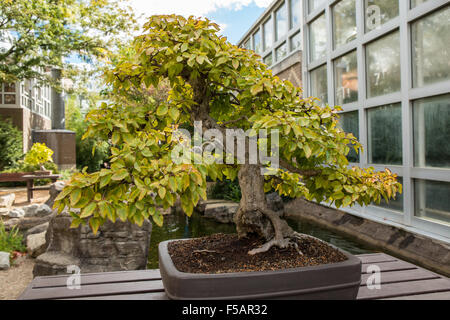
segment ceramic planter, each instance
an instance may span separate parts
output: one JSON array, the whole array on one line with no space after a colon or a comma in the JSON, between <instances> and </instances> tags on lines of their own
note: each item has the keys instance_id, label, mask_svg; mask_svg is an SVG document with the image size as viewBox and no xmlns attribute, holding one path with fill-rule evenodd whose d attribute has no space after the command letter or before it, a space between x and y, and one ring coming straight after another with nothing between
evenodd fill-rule
<instances>
[{"instance_id":1,"label":"ceramic planter","mask_svg":"<svg viewBox=\"0 0 450 320\"><path fill-rule=\"evenodd\" d=\"M168 250L168 244L174 240L159 243L159 265L163 283L167 295L170 299L191 300L242 299L250 300L257 299L309 299L334 300L338 299L347 300L356 299L361 280L361 263L360 259L340 249L337 249L347 256L348 260L342 262L317 266L313 266L273 271L249 272L218 274L202 274L186 273L178 271L173 263Z\"/></svg>"}]
</instances>

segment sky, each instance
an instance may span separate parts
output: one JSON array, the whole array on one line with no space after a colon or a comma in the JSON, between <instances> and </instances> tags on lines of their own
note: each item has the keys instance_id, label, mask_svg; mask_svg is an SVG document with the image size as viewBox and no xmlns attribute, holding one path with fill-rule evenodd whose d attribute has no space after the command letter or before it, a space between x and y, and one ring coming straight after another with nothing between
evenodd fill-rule
<instances>
[{"instance_id":1,"label":"sky","mask_svg":"<svg viewBox=\"0 0 450 320\"><path fill-rule=\"evenodd\" d=\"M138 15L143 14L147 16L155 14L178 14L187 17L191 15L199 17L206 17L217 23L221 28L221 33L228 38L231 43L236 44L257 19L270 4L274 0L130 0L130 3Z\"/></svg>"}]
</instances>

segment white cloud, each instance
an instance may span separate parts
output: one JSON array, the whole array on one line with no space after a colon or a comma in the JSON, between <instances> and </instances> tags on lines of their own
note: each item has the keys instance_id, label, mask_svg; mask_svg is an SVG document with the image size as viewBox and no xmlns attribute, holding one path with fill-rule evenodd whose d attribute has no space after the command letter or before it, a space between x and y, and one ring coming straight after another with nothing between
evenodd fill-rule
<instances>
[{"instance_id":1,"label":"white cloud","mask_svg":"<svg viewBox=\"0 0 450 320\"><path fill-rule=\"evenodd\" d=\"M143 14L146 16L157 14L178 14L186 17L191 15L198 16L203 16L222 8L236 10L240 10L243 6L247 6L253 3L260 7L266 7L274 0L131 0L131 6L135 9L137 14Z\"/></svg>"}]
</instances>

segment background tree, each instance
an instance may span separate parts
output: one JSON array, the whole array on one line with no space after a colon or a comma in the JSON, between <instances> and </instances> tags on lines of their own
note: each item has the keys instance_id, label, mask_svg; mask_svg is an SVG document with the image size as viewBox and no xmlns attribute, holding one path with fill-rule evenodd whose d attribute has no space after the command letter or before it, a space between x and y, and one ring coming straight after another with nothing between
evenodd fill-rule
<instances>
[{"instance_id":1,"label":"background tree","mask_svg":"<svg viewBox=\"0 0 450 320\"><path fill-rule=\"evenodd\" d=\"M295 244L295 238L301 236L293 231L277 214L269 209L266 202L265 191L274 189L281 195L333 203L338 207L358 204L362 205L394 197L401 188L391 171L375 172L371 169L349 168L346 156L350 150L349 143L359 151L360 145L353 136L342 131L338 125L338 109L319 106L315 98L302 98L300 89L274 76L256 53L234 46L218 33L219 27L207 20L174 16L153 16L145 26L144 34L136 38L133 44L134 55L126 55L106 77L116 95L122 97L143 87L156 87L163 81L170 81L169 99L158 103L153 99L137 104L122 99L109 105L105 104L87 116L91 124L85 137L97 136L112 143L111 168L90 174L83 172L75 175L58 197L55 206L60 212L69 206L73 219L72 227L88 222L95 233L107 219L114 222L117 218L140 224L150 215L159 226L164 220L157 208L172 206L179 195L184 213L190 215L200 198L206 199L206 178L219 179L226 177L233 180L238 176L242 197L235 221L239 237L256 234L265 239L267 244L248 252L253 255L267 250L273 246L284 247ZM270 176L262 176L261 170L267 163L250 164L248 147L244 164L177 163L172 161L171 152L178 144L171 134L182 125L191 125L195 121L203 121L203 130L216 129L223 134L229 128L261 130L280 130L280 168ZM235 146L231 144L223 146L228 151Z\"/></svg>"},{"instance_id":2,"label":"background tree","mask_svg":"<svg viewBox=\"0 0 450 320\"><path fill-rule=\"evenodd\" d=\"M124 5L128 0L0 0L0 33L5 38L10 38L11 44L0 50L0 81L9 82L24 79L37 79L45 81L49 80L40 68L53 67L57 66L66 70L66 76L75 75L78 71L66 63L68 58L77 57L89 62L98 58L103 58L110 49L115 48L125 34L133 30L135 21L132 11Z\"/></svg>"},{"instance_id":3,"label":"background tree","mask_svg":"<svg viewBox=\"0 0 450 320\"><path fill-rule=\"evenodd\" d=\"M97 139L99 138L94 137L83 139L82 138L87 129L89 124L85 119L86 113L90 110L94 109L100 98L99 94L91 93L85 96L89 107L85 111L80 105L80 101L76 95L69 96L66 103L66 128L75 132L76 138L76 159L77 169L81 170L85 167L87 167L87 172L95 172L101 169L104 163L109 161L110 149L108 142Z\"/></svg>"},{"instance_id":4,"label":"background tree","mask_svg":"<svg viewBox=\"0 0 450 320\"><path fill-rule=\"evenodd\" d=\"M17 162L23 155L22 136L22 132L13 125L9 119L4 119L0 118L0 171L8 167L14 166Z\"/></svg>"}]
</instances>

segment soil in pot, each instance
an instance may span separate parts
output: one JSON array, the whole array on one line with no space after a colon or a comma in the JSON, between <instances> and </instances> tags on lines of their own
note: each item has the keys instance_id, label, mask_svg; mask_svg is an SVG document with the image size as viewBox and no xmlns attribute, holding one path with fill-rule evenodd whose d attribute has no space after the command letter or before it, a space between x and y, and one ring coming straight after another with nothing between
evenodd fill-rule
<instances>
[{"instance_id":1,"label":"soil in pot","mask_svg":"<svg viewBox=\"0 0 450 320\"><path fill-rule=\"evenodd\" d=\"M341 262L347 260L346 256L338 250L321 241L308 237L297 241L298 247L303 254L299 254L296 248L292 247L281 249L274 247L267 252L251 256L247 252L263 244L264 240L257 237L252 237L245 239L238 239L237 235L216 234L208 237L179 241L171 242L168 247L169 253L175 266L179 271L189 273L199 273L214 274L239 272L270 271L311 266Z\"/></svg>"}]
</instances>

